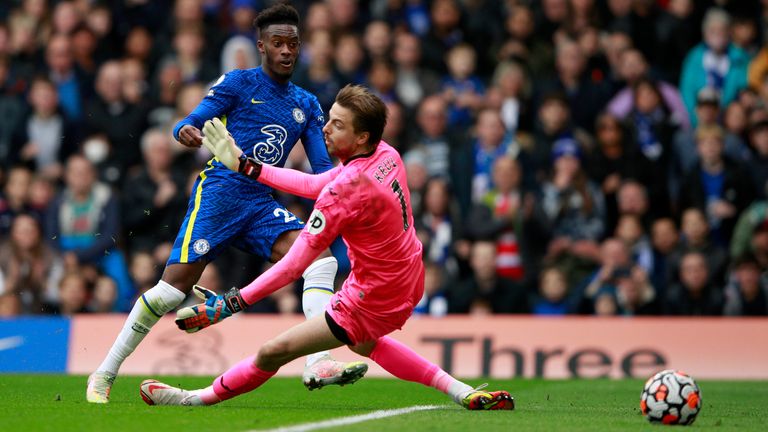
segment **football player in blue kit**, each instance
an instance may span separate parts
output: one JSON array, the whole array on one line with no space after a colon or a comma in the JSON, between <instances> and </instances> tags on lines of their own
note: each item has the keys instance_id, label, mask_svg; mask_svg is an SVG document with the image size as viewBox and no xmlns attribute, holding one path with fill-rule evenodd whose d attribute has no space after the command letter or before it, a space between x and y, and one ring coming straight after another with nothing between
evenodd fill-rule
<instances>
[{"instance_id":1,"label":"football player in blue kit","mask_svg":"<svg viewBox=\"0 0 768 432\"><path fill-rule=\"evenodd\" d=\"M160 318L180 304L194 287L195 294L204 298L216 294L195 285L208 262L213 260L230 245L274 262L283 258L305 224L274 199L271 188L229 169L214 157L207 163L194 184L187 211L160 281L137 299L123 327L103 362L88 379L87 400L93 403L108 403L110 391L121 365ZM277 4L261 12L255 21L259 31L258 48L262 56L262 66L253 69L227 71L212 87L200 104L173 129L174 137L186 147L200 147L202 143L201 129L205 121L215 117L221 118L244 153L240 166L242 172L257 162L282 167L294 145L301 140L313 170L316 174L333 168L323 138L324 115L316 97L305 90L289 82L297 62L300 45L298 29L299 15L292 6ZM303 381L310 390L329 384L350 384L367 372L367 364L360 362L341 363L334 360L325 351L308 356ZM308 319L323 312L333 292L337 261L328 254L312 264L304 273L303 310Z\"/></svg>"}]
</instances>

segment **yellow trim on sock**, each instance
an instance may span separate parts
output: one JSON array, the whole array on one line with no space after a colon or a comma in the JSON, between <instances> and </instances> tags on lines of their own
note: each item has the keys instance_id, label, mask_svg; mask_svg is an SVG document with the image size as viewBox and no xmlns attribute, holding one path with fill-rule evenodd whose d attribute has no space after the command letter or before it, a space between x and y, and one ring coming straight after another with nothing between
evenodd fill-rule
<instances>
[{"instance_id":1,"label":"yellow trim on sock","mask_svg":"<svg viewBox=\"0 0 768 432\"><path fill-rule=\"evenodd\" d=\"M319 288L310 288L303 290L302 294L303 293L312 292L320 292L328 294L329 296L335 294L331 292L330 293L327 289Z\"/></svg>"}]
</instances>

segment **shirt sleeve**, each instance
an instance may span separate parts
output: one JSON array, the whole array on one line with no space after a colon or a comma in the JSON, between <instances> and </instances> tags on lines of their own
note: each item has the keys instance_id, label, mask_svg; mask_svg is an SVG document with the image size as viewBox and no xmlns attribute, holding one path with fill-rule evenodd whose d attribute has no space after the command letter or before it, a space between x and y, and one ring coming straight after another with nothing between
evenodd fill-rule
<instances>
[{"instance_id":1,"label":"shirt sleeve","mask_svg":"<svg viewBox=\"0 0 768 432\"><path fill-rule=\"evenodd\" d=\"M320 173L330 170L333 166L326 147L322 130L325 122L323 112L316 98L313 98L310 104L312 108L308 119L308 123L301 137L304 148L314 173Z\"/></svg>"},{"instance_id":2,"label":"shirt sleeve","mask_svg":"<svg viewBox=\"0 0 768 432\"><path fill-rule=\"evenodd\" d=\"M337 177L341 170L341 165L323 173L314 175L291 169L276 167L268 165L263 165L258 180L262 183L273 188L295 195L311 199L316 199L324 186Z\"/></svg>"},{"instance_id":3,"label":"shirt sleeve","mask_svg":"<svg viewBox=\"0 0 768 432\"><path fill-rule=\"evenodd\" d=\"M246 303L251 304L255 303L284 286L298 279L311 262L336 239L347 222L356 215L355 202L344 198L347 194L342 192L343 186L334 188L335 182L331 187L324 189L316 201L315 209L309 217L307 224L287 254L276 264L240 291L242 296Z\"/></svg>"},{"instance_id":4,"label":"shirt sleeve","mask_svg":"<svg viewBox=\"0 0 768 432\"><path fill-rule=\"evenodd\" d=\"M238 89L240 80L237 71L233 71L221 76L212 87L206 96L194 110L186 117L177 123L174 128L173 133L174 138L178 141L180 129L186 125L191 125L199 129L203 128L204 122L215 117L219 117L231 111L234 106L237 102L239 95Z\"/></svg>"},{"instance_id":5,"label":"shirt sleeve","mask_svg":"<svg viewBox=\"0 0 768 432\"><path fill-rule=\"evenodd\" d=\"M291 247L286 255L273 266L252 282L240 290L241 295L247 304L254 304L284 286L298 279L304 271L320 253L325 248L317 249L309 245L301 235Z\"/></svg>"}]
</instances>

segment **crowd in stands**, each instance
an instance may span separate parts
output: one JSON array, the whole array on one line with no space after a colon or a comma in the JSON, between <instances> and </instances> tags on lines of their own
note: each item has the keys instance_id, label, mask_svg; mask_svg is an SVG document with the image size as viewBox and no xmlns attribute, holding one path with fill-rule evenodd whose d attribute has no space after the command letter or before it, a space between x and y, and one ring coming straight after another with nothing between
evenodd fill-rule
<instances>
[{"instance_id":1,"label":"crowd in stands","mask_svg":"<svg viewBox=\"0 0 768 432\"><path fill-rule=\"evenodd\" d=\"M456 313L527 313L541 315L768 315L768 2L755 0L293 0L302 17L302 52L293 82L315 94L327 112L338 90L348 83L366 84L385 100L390 112L384 139L400 151L407 168L414 214L426 261L425 296L415 313L434 316ZM192 183L211 155L205 149L189 150L174 141L170 129L197 105L221 73L259 66L254 16L272 0L5 0L0 3L0 316L128 311L136 297L157 282L185 213ZM208 266L199 284L218 291L249 282L269 264L233 249ZM254 312L299 312L300 287L288 287L251 308ZM297 216L306 217L313 203L283 194L279 197ZM299 145L288 163L294 169L308 169ZM341 262L340 281L348 267L341 241L332 248Z\"/></svg>"}]
</instances>

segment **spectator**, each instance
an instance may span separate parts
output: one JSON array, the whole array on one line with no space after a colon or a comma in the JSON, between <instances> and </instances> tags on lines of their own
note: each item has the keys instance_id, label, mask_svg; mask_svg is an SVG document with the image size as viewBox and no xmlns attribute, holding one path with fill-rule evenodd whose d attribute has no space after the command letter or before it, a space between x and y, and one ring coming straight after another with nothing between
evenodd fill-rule
<instances>
[{"instance_id":1,"label":"spectator","mask_svg":"<svg viewBox=\"0 0 768 432\"><path fill-rule=\"evenodd\" d=\"M694 0L670 0L666 9L662 9L655 24L655 35L659 47L665 47L656 53L656 62L664 79L671 82L679 82L682 63L686 55L695 45L700 36L693 12Z\"/></svg>"},{"instance_id":2,"label":"spectator","mask_svg":"<svg viewBox=\"0 0 768 432\"><path fill-rule=\"evenodd\" d=\"M31 110L17 127L13 137L12 161L28 164L41 174L55 180L61 179L62 165L66 158L77 150L77 142L78 138L76 125L64 116L59 107L58 95L52 82L45 78L37 78L32 81L30 86L29 101Z\"/></svg>"},{"instance_id":3,"label":"spectator","mask_svg":"<svg viewBox=\"0 0 768 432\"><path fill-rule=\"evenodd\" d=\"M526 227L533 213L534 200L533 195L525 193L522 189L522 169L517 161L509 155L499 157L494 163L492 173L494 188L488 191L473 208L465 225L465 234L473 240L492 239L497 242L497 271L499 275L519 282L523 281L526 275L526 267L532 267L524 264L532 258L523 250L524 238L531 238L530 233L531 229Z\"/></svg>"},{"instance_id":4,"label":"spectator","mask_svg":"<svg viewBox=\"0 0 768 432\"><path fill-rule=\"evenodd\" d=\"M81 24L71 33L72 53L73 60L78 70L81 71L86 82L91 85L97 70L97 61L95 52L97 45L97 39L95 34L86 24Z\"/></svg>"},{"instance_id":5,"label":"spectator","mask_svg":"<svg viewBox=\"0 0 768 432\"><path fill-rule=\"evenodd\" d=\"M609 90L605 83L595 80L585 74L586 59L580 47L574 40L564 39L557 43L555 57L556 61L555 68L555 78L543 84L539 90L539 94L547 94L553 92L560 92L565 95L568 104L573 117L574 124L581 128L588 130L594 126L597 115L603 108L609 97Z\"/></svg>"},{"instance_id":6,"label":"spectator","mask_svg":"<svg viewBox=\"0 0 768 432\"><path fill-rule=\"evenodd\" d=\"M20 214L15 217L8 240L0 244L0 271L4 276L4 286L0 291L0 295L10 293L18 298L19 302L20 312L24 314L38 314L48 312L46 305L51 303L58 299L58 285L63 273L63 264L60 255L44 243L39 222L29 214Z\"/></svg>"},{"instance_id":7,"label":"spectator","mask_svg":"<svg viewBox=\"0 0 768 432\"><path fill-rule=\"evenodd\" d=\"M538 298L535 301L532 308L532 313L536 315L565 315L569 312L567 300L568 286L565 273L556 267L549 267L542 270L540 277Z\"/></svg>"},{"instance_id":8,"label":"spectator","mask_svg":"<svg viewBox=\"0 0 768 432\"><path fill-rule=\"evenodd\" d=\"M416 306L414 310L414 315L423 315L437 318L445 316L448 311L448 302L446 295L443 279L444 272L439 266L432 263L425 263L424 294L423 298Z\"/></svg>"},{"instance_id":9,"label":"spectator","mask_svg":"<svg viewBox=\"0 0 768 432\"><path fill-rule=\"evenodd\" d=\"M713 88L720 95L720 106L726 106L736 97L739 90L747 85L747 70L749 59L745 52L731 43L729 34L731 20L729 15L724 10L712 8L708 11L702 24L703 41L689 51L684 60L680 81L680 90L690 116L692 125L697 126L698 120L694 108L696 97L700 89L707 87Z\"/></svg>"},{"instance_id":10,"label":"spectator","mask_svg":"<svg viewBox=\"0 0 768 432\"><path fill-rule=\"evenodd\" d=\"M419 106L417 117L417 126L418 135L412 147L423 154L429 176L448 176L451 162L451 149L459 146L450 138L454 136L449 132L446 112L447 106L445 101L440 95L433 95L424 99Z\"/></svg>"},{"instance_id":11,"label":"spectator","mask_svg":"<svg viewBox=\"0 0 768 432\"><path fill-rule=\"evenodd\" d=\"M66 164L64 177L65 186L52 203L47 215L46 226L46 238L50 240L52 246L63 253L68 270L76 269L78 265L95 265L105 274L113 278L118 285L119 297L116 308L120 311L129 310L134 291L122 253L116 244L119 237L120 215L118 200L106 185L97 182L94 167L85 157L76 154L70 157Z\"/></svg>"},{"instance_id":12,"label":"spectator","mask_svg":"<svg viewBox=\"0 0 768 432\"><path fill-rule=\"evenodd\" d=\"M604 231L604 204L602 195L594 184L589 181L581 167L582 154L577 143L573 140L563 139L555 143L552 154L554 168L550 179L542 185L541 196L537 201L538 220L546 226L549 234L553 241L550 245L550 255L557 255L579 241L594 242L600 239Z\"/></svg>"},{"instance_id":13,"label":"spectator","mask_svg":"<svg viewBox=\"0 0 768 432\"><path fill-rule=\"evenodd\" d=\"M674 222L671 218L659 218L653 222L651 229L651 238L653 258L652 270L649 275L650 281L654 288L658 298L663 299L666 295L669 281L672 279L670 273L671 259L673 253L679 246L679 235Z\"/></svg>"},{"instance_id":14,"label":"spectator","mask_svg":"<svg viewBox=\"0 0 768 432\"><path fill-rule=\"evenodd\" d=\"M470 255L470 263L472 270L472 277L460 280L448 287L448 307L449 313L470 313L476 308L483 309L486 305L494 313L526 313L529 309L527 293L523 286L508 279L498 276L496 270L496 244L492 241L478 241L473 244Z\"/></svg>"},{"instance_id":15,"label":"spectator","mask_svg":"<svg viewBox=\"0 0 768 432\"><path fill-rule=\"evenodd\" d=\"M253 26L261 1L259 0L234 0L230 3L229 14L231 18L231 28L230 32L231 36L230 41L236 38L243 37L249 40L253 44L255 49L256 38L253 30ZM233 68L227 69L222 68L222 74Z\"/></svg>"},{"instance_id":16,"label":"spectator","mask_svg":"<svg viewBox=\"0 0 768 432\"><path fill-rule=\"evenodd\" d=\"M722 129L716 126L703 126L698 129L696 134L699 162L683 179L680 196L678 202L678 208L685 209L695 207L706 213L711 231L712 238L718 245L726 245L732 233L738 214L749 205L753 197L752 184L741 166L723 157L723 134Z\"/></svg>"},{"instance_id":17,"label":"spectator","mask_svg":"<svg viewBox=\"0 0 768 432\"><path fill-rule=\"evenodd\" d=\"M363 36L363 44L370 64L380 61L389 61L393 38L391 29L388 23L384 21L371 21L366 27Z\"/></svg>"},{"instance_id":18,"label":"spectator","mask_svg":"<svg viewBox=\"0 0 768 432\"><path fill-rule=\"evenodd\" d=\"M676 132L674 139L674 147L673 170L676 176L683 175L693 169L698 160L696 134L696 129L687 130L681 129ZM718 126L720 114L719 103L720 99L715 90L705 87L699 91L696 101L696 112L699 127L706 126ZM730 134L724 134L724 151L727 157L733 160L738 161L743 159L743 146L738 138Z\"/></svg>"},{"instance_id":19,"label":"spectator","mask_svg":"<svg viewBox=\"0 0 768 432\"><path fill-rule=\"evenodd\" d=\"M494 185L492 177L492 168L495 161L505 155L516 156L519 150L505 129L499 111L491 108L485 108L478 115L474 130L475 138L473 143L474 161L474 168L472 172L472 202L479 202Z\"/></svg>"},{"instance_id":20,"label":"spectator","mask_svg":"<svg viewBox=\"0 0 768 432\"><path fill-rule=\"evenodd\" d=\"M672 286L665 303L665 313L671 315L701 316L706 315L722 315L723 309L723 301L722 288L712 284L705 256L698 252L689 252L683 255L681 262L679 276L680 283Z\"/></svg>"},{"instance_id":21,"label":"spectator","mask_svg":"<svg viewBox=\"0 0 768 432\"><path fill-rule=\"evenodd\" d=\"M692 252L701 253L707 261L708 275L712 278L714 283L723 286L728 256L722 247L711 241L709 226L705 214L697 208L689 208L682 212L681 223L681 230L682 238L676 251L671 254L669 262L673 282L678 282L677 277L683 256Z\"/></svg>"},{"instance_id":22,"label":"spectator","mask_svg":"<svg viewBox=\"0 0 768 432\"><path fill-rule=\"evenodd\" d=\"M731 36L733 44L744 51L751 60L758 51L759 47L757 41L758 32L754 19L751 17L734 14L734 16L731 28Z\"/></svg>"},{"instance_id":23,"label":"spectator","mask_svg":"<svg viewBox=\"0 0 768 432\"><path fill-rule=\"evenodd\" d=\"M12 168L7 175L7 180L0 195L0 240L9 233L15 217L30 210L28 202L29 198L29 191L32 178L32 173L30 169L24 166L17 166Z\"/></svg>"},{"instance_id":24,"label":"spectator","mask_svg":"<svg viewBox=\"0 0 768 432\"><path fill-rule=\"evenodd\" d=\"M420 214L415 216L416 226L422 228L418 231L425 230L428 239L424 244L424 253L426 261L436 264L446 271L450 271L453 266L455 274L455 266L452 262L452 244L458 236L457 234L460 227L457 212L448 180L442 177L432 177L425 185L422 210Z\"/></svg>"},{"instance_id":25,"label":"spectator","mask_svg":"<svg viewBox=\"0 0 768 432\"><path fill-rule=\"evenodd\" d=\"M335 23L332 9L329 2L311 2L307 9L305 16L303 32L307 34L310 34L317 30L333 31Z\"/></svg>"},{"instance_id":26,"label":"spectator","mask_svg":"<svg viewBox=\"0 0 768 432\"><path fill-rule=\"evenodd\" d=\"M140 170L129 175L123 188L122 201L122 226L131 233L127 238L127 250L131 253L142 251L153 253L154 249L164 243L168 246L172 244L186 205L186 196L180 192L184 189L185 175L173 169L173 150L168 134L158 129L150 129L141 137L141 146L144 162Z\"/></svg>"},{"instance_id":27,"label":"spectator","mask_svg":"<svg viewBox=\"0 0 768 432\"><path fill-rule=\"evenodd\" d=\"M423 194L429 177L425 155L420 149L416 149L405 154L403 158L407 173L407 181L409 189L411 192L411 204L414 214L421 214L423 211Z\"/></svg>"},{"instance_id":28,"label":"spectator","mask_svg":"<svg viewBox=\"0 0 768 432\"><path fill-rule=\"evenodd\" d=\"M768 281L761 279L761 269L756 259L750 255L746 255L733 262L733 276L729 284L725 290L725 297L724 314L731 316L764 316L768 315Z\"/></svg>"},{"instance_id":29,"label":"spectator","mask_svg":"<svg viewBox=\"0 0 768 432\"><path fill-rule=\"evenodd\" d=\"M253 40L243 35L238 35L231 38L225 43L222 51L220 71L226 73L234 69L248 69L256 67L260 64L260 56Z\"/></svg>"},{"instance_id":30,"label":"spectator","mask_svg":"<svg viewBox=\"0 0 768 432\"><path fill-rule=\"evenodd\" d=\"M630 48L620 53L619 68L620 77L626 84L609 102L606 110L621 120L630 114L635 103L633 89L641 79L649 79L649 66L644 56L639 50ZM670 122L685 129L690 129L690 121L679 91L676 86L665 81L657 81L656 84L664 105L669 108Z\"/></svg>"},{"instance_id":31,"label":"spectator","mask_svg":"<svg viewBox=\"0 0 768 432\"><path fill-rule=\"evenodd\" d=\"M0 294L0 318L13 318L21 314L21 306L18 297L13 294L8 292L4 294ZM2 282L3 276L0 270L0 289L2 289Z\"/></svg>"},{"instance_id":32,"label":"spectator","mask_svg":"<svg viewBox=\"0 0 768 432\"><path fill-rule=\"evenodd\" d=\"M157 279L160 275L160 266L157 264L165 261L159 261L148 252L143 252L139 251L132 254L130 260L130 265L129 269L131 278L136 288L137 296L139 296L155 285Z\"/></svg>"},{"instance_id":33,"label":"spectator","mask_svg":"<svg viewBox=\"0 0 768 432\"><path fill-rule=\"evenodd\" d=\"M594 308L599 294L607 291L615 296L617 276L623 273L628 273L632 271L632 266L629 252L624 242L616 238L608 238L600 245L599 260L599 267L583 280L578 280L569 296L570 309L579 314L591 314L595 312Z\"/></svg>"},{"instance_id":34,"label":"spectator","mask_svg":"<svg viewBox=\"0 0 768 432\"><path fill-rule=\"evenodd\" d=\"M131 28L125 37L124 48L124 58L135 59L145 65L147 69L147 76L154 76L155 70L157 63L156 52L153 48L154 42L153 34L146 27L139 25Z\"/></svg>"},{"instance_id":35,"label":"spectator","mask_svg":"<svg viewBox=\"0 0 768 432\"><path fill-rule=\"evenodd\" d=\"M477 53L471 45L463 43L450 48L446 55L446 62L448 69L448 74L443 76L441 86L441 92L448 104L448 120L450 124L466 127L471 124L474 115L483 103L483 96L485 92L485 87L480 79L475 73Z\"/></svg>"},{"instance_id":36,"label":"spectator","mask_svg":"<svg viewBox=\"0 0 768 432\"><path fill-rule=\"evenodd\" d=\"M652 186L655 191L664 187L653 174L650 162L629 139L627 133L616 117L605 112L598 117L596 129L596 146L595 151L587 157L585 167L590 179L601 186L601 190L604 196L606 205L606 230L612 233L620 214L618 204L618 195L621 188L628 183L632 183L642 190L642 194L647 195L646 185ZM645 206L642 213L637 215L642 217L645 227L649 223L648 198L644 197ZM659 208L663 207L662 203L654 198L654 202Z\"/></svg>"},{"instance_id":37,"label":"spectator","mask_svg":"<svg viewBox=\"0 0 768 432\"><path fill-rule=\"evenodd\" d=\"M115 305L118 295L117 285L113 279L108 276L102 276L97 277L93 287L93 292L88 303L87 308L89 312L98 313L107 313L111 312L115 309Z\"/></svg>"},{"instance_id":38,"label":"spectator","mask_svg":"<svg viewBox=\"0 0 768 432\"><path fill-rule=\"evenodd\" d=\"M659 315L661 311L657 297L653 287L649 282L647 273L639 267L635 267L629 272L620 272L616 278L616 300L618 308L620 314L626 316Z\"/></svg>"},{"instance_id":39,"label":"spectator","mask_svg":"<svg viewBox=\"0 0 768 432\"><path fill-rule=\"evenodd\" d=\"M531 132L533 121L529 106L527 91L528 83L528 78L524 68L521 64L514 62L505 62L499 64L495 69L492 80L492 86L485 97L488 106L499 111L505 128L512 135L516 134L518 130Z\"/></svg>"},{"instance_id":40,"label":"spectator","mask_svg":"<svg viewBox=\"0 0 768 432\"><path fill-rule=\"evenodd\" d=\"M148 99L148 87L147 76L144 64L136 58L125 58L120 61L123 73L122 91L125 101L130 104L141 107L142 112L146 112L151 106Z\"/></svg>"},{"instance_id":41,"label":"spectator","mask_svg":"<svg viewBox=\"0 0 768 432\"><path fill-rule=\"evenodd\" d=\"M727 106L723 115L723 125L726 142L732 142L735 146L731 149L724 149L725 154L735 162L740 163L746 163L752 158L752 154L747 144L747 131L749 119L746 107L738 100L735 100Z\"/></svg>"},{"instance_id":42,"label":"spectator","mask_svg":"<svg viewBox=\"0 0 768 432\"><path fill-rule=\"evenodd\" d=\"M128 103L125 99L123 91L124 76L120 63L116 61L110 61L105 63L100 67L96 82L97 97L88 104L87 134L104 134L111 145L111 152L120 172L118 178L109 180L119 182L123 180L127 169L141 162L141 152L137 141L146 127L146 114L138 106Z\"/></svg>"},{"instance_id":43,"label":"spectator","mask_svg":"<svg viewBox=\"0 0 768 432\"><path fill-rule=\"evenodd\" d=\"M655 175L661 178L661 183L665 185L667 181L670 164L670 158L672 139L677 128L672 120L670 110L663 98L657 83L648 79L642 78L635 82L632 91L634 104L627 119L633 141L637 144L641 153L651 162Z\"/></svg>"},{"instance_id":44,"label":"spectator","mask_svg":"<svg viewBox=\"0 0 768 432\"><path fill-rule=\"evenodd\" d=\"M308 58L308 62L296 69L295 84L306 89L317 97L324 113L328 113L341 86L341 81L336 75L334 69L334 51L332 37L329 31L318 30L307 37L308 46L304 51Z\"/></svg>"},{"instance_id":45,"label":"spectator","mask_svg":"<svg viewBox=\"0 0 768 432\"><path fill-rule=\"evenodd\" d=\"M34 214L38 221L44 221L46 218L46 212L56 192L54 183L52 180L38 175L33 178L29 187L29 196L28 203L31 215Z\"/></svg>"},{"instance_id":46,"label":"spectator","mask_svg":"<svg viewBox=\"0 0 768 432\"><path fill-rule=\"evenodd\" d=\"M386 103L397 101L395 90L396 80L394 66L385 60L376 60L371 64L366 77L366 85Z\"/></svg>"},{"instance_id":47,"label":"spectator","mask_svg":"<svg viewBox=\"0 0 768 432\"><path fill-rule=\"evenodd\" d=\"M616 228L615 237L621 239L627 246L633 265L638 267L647 273L653 272L653 257L651 244L638 216L629 214L621 215Z\"/></svg>"},{"instance_id":48,"label":"spectator","mask_svg":"<svg viewBox=\"0 0 768 432\"><path fill-rule=\"evenodd\" d=\"M422 39L423 65L441 76L447 72L447 67L444 61L443 54L449 51L453 47L464 41L461 23L461 11L460 6L457 0L436 0L431 3L430 12L430 21L429 32Z\"/></svg>"},{"instance_id":49,"label":"spectator","mask_svg":"<svg viewBox=\"0 0 768 432\"><path fill-rule=\"evenodd\" d=\"M362 84L365 80L364 66L365 54L361 39L357 34L351 33L345 33L337 37L334 53L334 57L335 69L342 86L349 84Z\"/></svg>"},{"instance_id":50,"label":"spectator","mask_svg":"<svg viewBox=\"0 0 768 432\"><path fill-rule=\"evenodd\" d=\"M430 70L421 67L422 49L420 40L414 34L403 32L395 35L395 43L393 49L393 57L396 67L396 83L395 88L398 100L403 104L409 114L413 113L417 110L418 103L439 90L440 80L439 76Z\"/></svg>"},{"instance_id":51,"label":"spectator","mask_svg":"<svg viewBox=\"0 0 768 432\"><path fill-rule=\"evenodd\" d=\"M755 198L765 200L768 196L768 119L765 119L757 121L749 126L749 142L752 152L752 158L746 163L753 183L756 194Z\"/></svg>"},{"instance_id":52,"label":"spectator","mask_svg":"<svg viewBox=\"0 0 768 432\"><path fill-rule=\"evenodd\" d=\"M405 124L406 119L403 107L397 101L385 102L387 109L387 122L384 128L382 136L382 140L386 142L396 149L402 149L404 146L404 137L406 130Z\"/></svg>"},{"instance_id":53,"label":"spectator","mask_svg":"<svg viewBox=\"0 0 768 432\"><path fill-rule=\"evenodd\" d=\"M768 228L768 201L764 200L754 202L742 212L737 222L730 244L730 259L736 259L750 252L757 255L757 251L753 249L755 240L757 240L758 235L764 228ZM758 260L762 265L768 263L768 261L762 262L763 257L758 255ZM764 248L768 253L768 245Z\"/></svg>"},{"instance_id":54,"label":"spectator","mask_svg":"<svg viewBox=\"0 0 768 432\"><path fill-rule=\"evenodd\" d=\"M616 316L619 312L619 308L616 296L615 288L609 288L600 290L595 297L593 309L596 316Z\"/></svg>"},{"instance_id":55,"label":"spectator","mask_svg":"<svg viewBox=\"0 0 768 432\"><path fill-rule=\"evenodd\" d=\"M590 147L590 137L581 129L574 127L571 117L571 109L564 95L560 93L551 93L545 95L538 110L537 121L534 127L534 143L532 147L522 149L521 162L531 169L526 169L525 185L533 185L545 181L552 165L552 150L555 142L564 138L577 140L581 151Z\"/></svg>"},{"instance_id":56,"label":"spectator","mask_svg":"<svg viewBox=\"0 0 768 432\"><path fill-rule=\"evenodd\" d=\"M88 312L87 307L89 294L88 289L88 283L84 276L77 273L68 273L60 280L59 289L58 301L53 309L55 315L71 316L75 314Z\"/></svg>"},{"instance_id":57,"label":"spectator","mask_svg":"<svg viewBox=\"0 0 768 432\"><path fill-rule=\"evenodd\" d=\"M74 62L71 39L66 35L58 34L51 37L46 46L45 58L48 76L56 87L58 93L60 106L69 120L79 124L83 119L83 100L90 95L91 86L77 69Z\"/></svg>"},{"instance_id":58,"label":"spectator","mask_svg":"<svg viewBox=\"0 0 768 432\"><path fill-rule=\"evenodd\" d=\"M656 219L656 215L652 208L648 193L645 186L639 182L634 180L629 180L622 183L619 187L617 195L618 215L633 215L638 217L642 223L643 227L647 229L650 225L652 220Z\"/></svg>"}]
</instances>

